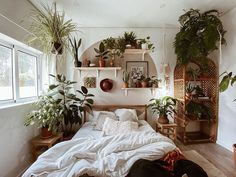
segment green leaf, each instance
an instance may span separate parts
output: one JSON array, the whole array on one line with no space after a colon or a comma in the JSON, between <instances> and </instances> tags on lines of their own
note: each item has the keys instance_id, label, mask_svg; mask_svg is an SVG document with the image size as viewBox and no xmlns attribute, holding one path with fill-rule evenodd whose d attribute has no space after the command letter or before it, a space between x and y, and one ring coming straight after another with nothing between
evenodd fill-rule
<instances>
[{"instance_id":1,"label":"green leaf","mask_svg":"<svg viewBox=\"0 0 236 177\"><path fill-rule=\"evenodd\" d=\"M92 94L87 94L86 97L94 97L94 95Z\"/></svg>"},{"instance_id":2,"label":"green leaf","mask_svg":"<svg viewBox=\"0 0 236 177\"><path fill-rule=\"evenodd\" d=\"M236 76L234 76L231 81L231 86L233 86L233 84L234 84L236 80Z\"/></svg>"},{"instance_id":3,"label":"green leaf","mask_svg":"<svg viewBox=\"0 0 236 177\"><path fill-rule=\"evenodd\" d=\"M58 85L53 84L49 86L49 89L52 90L58 87Z\"/></svg>"},{"instance_id":4,"label":"green leaf","mask_svg":"<svg viewBox=\"0 0 236 177\"><path fill-rule=\"evenodd\" d=\"M230 82L230 77L231 76L227 75L226 76L225 75L220 83L219 87L220 89L219 88L220 92L224 92L228 87Z\"/></svg>"},{"instance_id":5,"label":"green leaf","mask_svg":"<svg viewBox=\"0 0 236 177\"><path fill-rule=\"evenodd\" d=\"M94 100L90 99L86 99L87 102L91 104L95 103L94 102Z\"/></svg>"},{"instance_id":6,"label":"green leaf","mask_svg":"<svg viewBox=\"0 0 236 177\"><path fill-rule=\"evenodd\" d=\"M87 94L88 92L87 88L83 86L81 86L81 89L84 94Z\"/></svg>"},{"instance_id":7,"label":"green leaf","mask_svg":"<svg viewBox=\"0 0 236 177\"><path fill-rule=\"evenodd\" d=\"M64 91L62 90L57 91L62 95L65 95Z\"/></svg>"}]
</instances>

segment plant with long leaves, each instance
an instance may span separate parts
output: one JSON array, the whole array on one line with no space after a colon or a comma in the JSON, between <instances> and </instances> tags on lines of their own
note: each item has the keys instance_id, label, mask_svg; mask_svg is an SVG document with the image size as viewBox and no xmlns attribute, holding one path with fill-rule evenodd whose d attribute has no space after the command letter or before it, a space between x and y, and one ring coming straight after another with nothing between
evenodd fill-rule
<instances>
[{"instance_id":1,"label":"plant with long leaves","mask_svg":"<svg viewBox=\"0 0 236 177\"><path fill-rule=\"evenodd\" d=\"M172 116L174 112L175 113L176 113L176 109L175 109L177 101L177 100L169 96L164 96L164 97L157 99L151 99L150 102L152 103L148 104L148 107L151 107L151 109L153 113L154 114L158 114L160 118L162 116L163 116L167 118L168 116Z\"/></svg>"},{"instance_id":2,"label":"plant with long leaves","mask_svg":"<svg viewBox=\"0 0 236 177\"><path fill-rule=\"evenodd\" d=\"M78 51L81 45L82 39L79 39L77 43L77 41L75 37L73 39L69 38L70 43L72 50L72 51L74 58L74 63L76 67L81 66L81 61L80 63L78 56L79 58L78 53Z\"/></svg>"},{"instance_id":3,"label":"plant with long leaves","mask_svg":"<svg viewBox=\"0 0 236 177\"><path fill-rule=\"evenodd\" d=\"M103 42L102 41L99 45L99 46L98 50L97 48L94 48L95 52L98 54L95 56L101 60L108 59L108 55L109 51L105 49L105 46Z\"/></svg>"},{"instance_id":4,"label":"plant with long leaves","mask_svg":"<svg viewBox=\"0 0 236 177\"><path fill-rule=\"evenodd\" d=\"M69 48L69 44L68 40L69 36L71 33L76 31L77 29L76 25L74 23L73 24L71 19L66 21L65 18L65 12L59 13L56 6L56 3L54 3L53 7L50 7L42 4L42 11L33 11L32 16L31 14L32 22L30 27L30 31L32 32L29 37L28 43L30 44L34 42L39 40L40 43L45 53L49 54L51 50L53 53L57 52L61 54L63 48ZM57 43L58 47L55 47Z\"/></svg>"},{"instance_id":5,"label":"plant with long leaves","mask_svg":"<svg viewBox=\"0 0 236 177\"><path fill-rule=\"evenodd\" d=\"M229 85L233 86L235 84L236 80L236 75L234 75L234 77L232 72L227 73L229 72L225 72L221 74L222 77L223 75L223 77L220 83L219 88L220 92L222 92L226 91L229 87ZM235 98L234 102L236 100Z\"/></svg>"},{"instance_id":6,"label":"plant with long leaves","mask_svg":"<svg viewBox=\"0 0 236 177\"><path fill-rule=\"evenodd\" d=\"M83 86L82 85L81 90L76 90L77 93L81 95L79 97L71 92L72 87L71 86L77 82L73 81L66 80L66 76L59 74L55 76L54 75L50 75L50 76L55 78L56 82L56 83L49 86L50 91L49 95L53 97L59 105L61 105L63 112L63 121L61 125L63 131L65 135L68 135L72 133L75 127L72 127L78 124L82 124L82 112L86 110L92 110L92 106L94 102L92 98L94 96L93 94L89 94L87 88Z\"/></svg>"}]
</instances>

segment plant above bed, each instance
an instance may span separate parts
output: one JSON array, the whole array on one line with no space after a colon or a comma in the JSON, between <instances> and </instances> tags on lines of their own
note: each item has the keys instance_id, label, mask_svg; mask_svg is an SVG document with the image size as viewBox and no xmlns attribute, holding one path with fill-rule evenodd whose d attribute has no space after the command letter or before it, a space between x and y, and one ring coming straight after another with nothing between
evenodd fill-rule
<instances>
[{"instance_id":1,"label":"plant above bed","mask_svg":"<svg viewBox=\"0 0 236 177\"><path fill-rule=\"evenodd\" d=\"M175 50L177 57L177 62L182 64L186 64L192 60L197 60L201 62L206 62L205 60L209 53L219 48L217 46L218 42L225 44L226 42L224 38L224 35L226 32L223 27L221 20L219 18L219 13L217 10L213 10L207 11L203 13L200 13L200 10L195 9L191 9L179 17L179 21L181 25L180 31L176 35L174 44Z\"/></svg>"}]
</instances>

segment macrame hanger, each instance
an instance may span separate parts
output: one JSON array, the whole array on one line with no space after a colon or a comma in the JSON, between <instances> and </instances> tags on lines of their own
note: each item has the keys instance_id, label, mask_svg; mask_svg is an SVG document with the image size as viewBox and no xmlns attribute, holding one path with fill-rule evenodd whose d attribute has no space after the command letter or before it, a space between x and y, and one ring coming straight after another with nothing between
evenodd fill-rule
<instances>
[{"instance_id":1,"label":"macrame hanger","mask_svg":"<svg viewBox=\"0 0 236 177\"><path fill-rule=\"evenodd\" d=\"M219 28L217 28L217 30L219 34L220 38L219 45L219 64L221 64L222 60L222 36L219 30Z\"/></svg>"}]
</instances>

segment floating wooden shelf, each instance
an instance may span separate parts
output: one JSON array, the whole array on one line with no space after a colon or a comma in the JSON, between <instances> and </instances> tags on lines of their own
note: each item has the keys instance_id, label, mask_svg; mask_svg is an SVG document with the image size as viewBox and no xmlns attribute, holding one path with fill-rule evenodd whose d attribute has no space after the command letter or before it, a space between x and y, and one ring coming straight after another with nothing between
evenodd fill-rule
<instances>
[{"instance_id":1,"label":"floating wooden shelf","mask_svg":"<svg viewBox=\"0 0 236 177\"><path fill-rule=\"evenodd\" d=\"M84 71L96 71L97 73L97 77L101 76L100 75L100 71L114 71L115 73L115 77L117 77L118 71L122 69L121 67L75 67L74 69L79 71L80 76L81 76L81 72Z\"/></svg>"},{"instance_id":2,"label":"floating wooden shelf","mask_svg":"<svg viewBox=\"0 0 236 177\"><path fill-rule=\"evenodd\" d=\"M131 90L150 90L152 95L155 93L155 90L160 88L159 86L158 88L152 87L141 87L139 88L122 88L120 89L124 90L125 96L129 95L128 94L128 91Z\"/></svg>"},{"instance_id":3,"label":"floating wooden shelf","mask_svg":"<svg viewBox=\"0 0 236 177\"><path fill-rule=\"evenodd\" d=\"M151 50L137 49L125 49L125 54L142 54L142 59L144 62L144 58L146 57L144 57L146 53L150 53L151 51Z\"/></svg>"}]
</instances>

